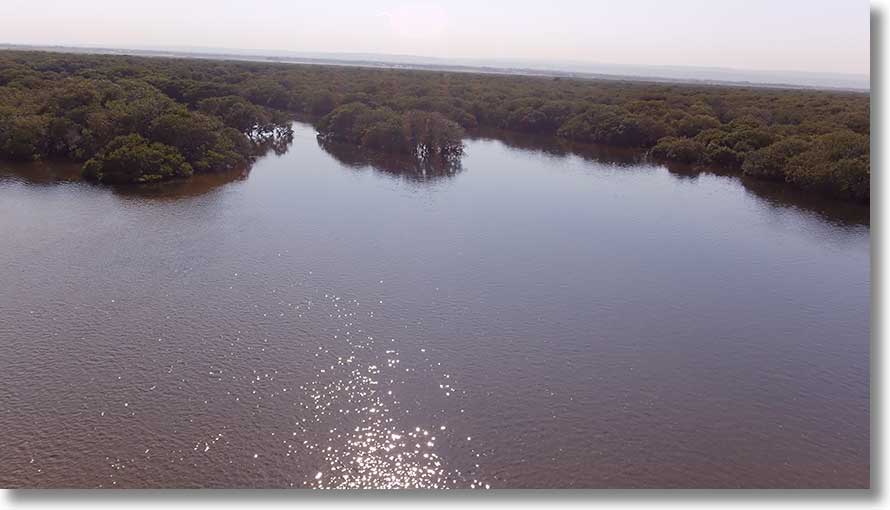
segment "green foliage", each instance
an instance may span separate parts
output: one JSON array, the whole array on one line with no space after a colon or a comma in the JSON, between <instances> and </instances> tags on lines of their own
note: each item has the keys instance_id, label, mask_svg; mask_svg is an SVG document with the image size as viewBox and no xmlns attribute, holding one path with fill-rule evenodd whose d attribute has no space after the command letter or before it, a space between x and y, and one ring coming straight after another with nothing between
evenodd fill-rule
<instances>
[{"instance_id":1,"label":"green foliage","mask_svg":"<svg viewBox=\"0 0 890 510\"><path fill-rule=\"evenodd\" d=\"M720 121L714 117L706 115L694 115L690 116L686 116L677 122L676 127L677 133L685 137L694 137L703 131L710 129L719 128L721 125Z\"/></svg>"},{"instance_id":2,"label":"green foliage","mask_svg":"<svg viewBox=\"0 0 890 510\"><path fill-rule=\"evenodd\" d=\"M182 155L173 147L155 142L150 142L138 134L115 137L97 156L87 161L83 167L84 178L103 183L148 183L192 176L193 170Z\"/></svg>"},{"instance_id":3,"label":"green foliage","mask_svg":"<svg viewBox=\"0 0 890 510\"><path fill-rule=\"evenodd\" d=\"M326 90L322 90L310 93L305 103L304 111L316 115L325 115L332 111L337 105L336 97L330 92Z\"/></svg>"},{"instance_id":4,"label":"green foliage","mask_svg":"<svg viewBox=\"0 0 890 510\"><path fill-rule=\"evenodd\" d=\"M644 116L633 114L620 107L608 105L595 105L590 107L583 112L568 119L558 130L559 136L575 141L621 146L642 147L648 147L653 145L664 136L667 130L660 122Z\"/></svg>"},{"instance_id":5,"label":"green foliage","mask_svg":"<svg viewBox=\"0 0 890 510\"><path fill-rule=\"evenodd\" d=\"M789 160L807 151L812 144L808 139L796 136L781 140L777 142L749 153L742 164L742 171L745 175L775 180L785 180L785 170Z\"/></svg>"},{"instance_id":6,"label":"green foliage","mask_svg":"<svg viewBox=\"0 0 890 510\"><path fill-rule=\"evenodd\" d=\"M252 157L268 147L278 150L292 139L288 116L268 107L287 106L291 98L282 85L268 79L239 80L239 85L215 79L212 72L197 72L187 63L156 62L119 57L66 56L44 53L0 52L0 157L21 160L55 157L79 161L91 160L86 174L101 182L120 182L127 179L140 182L190 175L192 171L205 172L224 170L247 163ZM155 172L137 165L131 173L113 166L127 160L126 150L138 151L128 157L137 162L159 161L166 165ZM186 173L168 152L169 147L189 165ZM146 144L139 143L128 135L138 135Z\"/></svg>"},{"instance_id":7,"label":"green foliage","mask_svg":"<svg viewBox=\"0 0 890 510\"><path fill-rule=\"evenodd\" d=\"M117 136L133 134L176 148L196 172L216 171L243 163L265 149L282 151L292 137L288 119L295 114L314 117L322 136L384 151L427 157L455 157L462 146L455 141L461 129L492 128L557 137L568 141L648 148L653 157L739 171L753 177L783 180L791 185L857 200L868 200L867 165L870 107L868 94L835 91L795 90L514 76L244 62L0 51L0 157L23 160L55 156L80 161L92 158ZM866 142L861 156L835 159L825 145L833 141L849 145L851 132Z\"/></svg>"},{"instance_id":8,"label":"green foliage","mask_svg":"<svg viewBox=\"0 0 890 510\"><path fill-rule=\"evenodd\" d=\"M402 153L409 153L413 150L406 134L405 124L402 116L391 110L382 108L370 115L366 121L359 141L360 145L385 152Z\"/></svg>"},{"instance_id":9,"label":"green foliage","mask_svg":"<svg viewBox=\"0 0 890 510\"><path fill-rule=\"evenodd\" d=\"M658 159L680 162L690 164L700 162L705 152L705 148L700 141L687 138L673 137L664 137L651 150L650 154Z\"/></svg>"},{"instance_id":10,"label":"green foliage","mask_svg":"<svg viewBox=\"0 0 890 510\"><path fill-rule=\"evenodd\" d=\"M730 168L740 168L748 155L753 152L769 145L777 138L761 128L752 128L744 125L737 130L732 130L727 127L705 129L697 134L693 139L704 147L698 162Z\"/></svg>"},{"instance_id":11,"label":"green foliage","mask_svg":"<svg viewBox=\"0 0 890 510\"><path fill-rule=\"evenodd\" d=\"M804 189L810 189L842 198L863 201L869 198L870 172L869 140L868 136L850 131L841 131L819 136L807 150L790 159L785 174L786 181Z\"/></svg>"},{"instance_id":12,"label":"green foliage","mask_svg":"<svg viewBox=\"0 0 890 510\"><path fill-rule=\"evenodd\" d=\"M440 113L413 110L402 115L387 107L372 108L362 103L355 102L341 106L322 118L318 124L321 136L328 139L355 144L382 151L410 154L422 161L448 160L461 156L463 149L463 129L455 122L450 120Z\"/></svg>"},{"instance_id":13,"label":"green foliage","mask_svg":"<svg viewBox=\"0 0 890 510\"><path fill-rule=\"evenodd\" d=\"M426 112L414 110L405 114L404 127L408 142L415 156L422 161L435 162L450 162L460 157L463 153L463 129L456 123L437 112Z\"/></svg>"},{"instance_id":14,"label":"green foliage","mask_svg":"<svg viewBox=\"0 0 890 510\"><path fill-rule=\"evenodd\" d=\"M27 115L7 114L0 116L0 152L9 159L18 160L28 160L39 159L46 151L48 145L49 119L46 115Z\"/></svg>"},{"instance_id":15,"label":"green foliage","mask_svg":"<svg viewBox=\"0 0 890 510\"><path fill-rule=\"evenodd\" d=\"M176 148L196 171L205 172L229 169L246 162L246 154L239 154L230 139L223 135L224 124L217 118L183 109L166 113L154 119L149 126L148 132L151 139Z\"/></svg>"},{"instance_id":16,"label":"green foliage","mask_svg":"<svg viewBox=\"0 0 890 510\"><path fill-rule=\"evenodd\" d=\"M206 98L197 103L197 109L202 112L220 118L226 125L235 129L242 133L249 135L257 131L266 129L271 123L271 116L268 110L258 106L239 96L230 95L228 96Z\"/></svg>"},{"instance_id":17,"label":"green foliage","mask_svg":"<svg viewBox=\"0 0 890 510\"><path fill-rule=\"evenodd\" d=\"M340 106L321 119L317 126L321 134L342 141L359 144L365 131L369 127L374 109L362 103L355 102Z\"/></svg>"}]
</instances>

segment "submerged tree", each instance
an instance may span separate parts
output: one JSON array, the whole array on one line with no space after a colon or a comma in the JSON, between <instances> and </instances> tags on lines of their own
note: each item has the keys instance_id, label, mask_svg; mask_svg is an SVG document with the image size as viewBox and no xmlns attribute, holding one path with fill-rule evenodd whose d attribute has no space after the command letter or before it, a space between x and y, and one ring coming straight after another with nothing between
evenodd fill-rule
<instances>
[{"instance_id":1,"label":"submerged tree","mask_svg":"<svg viewBox=\"0 0 890 510\"><path fill-rule=\"evenodd\" d=\"M403 123L408 144L416 158L422 161L446 163L458 159L462 156L464 148L462 140L463 130L458 124L446 118L441 113L433 112L412 111L405 114Z\"/></svg>"},{"instance_id":2,"label":"submerged tree","mask_svg":"<svg viewBox=\"0 0 890 510\"><path fill-rule=\"evenodd\" d=\"M350 103L336 109L323 118L318 125L321 138L350 143L373 149L396 153L408 154L420 161L428 163L437 162L445 162L460 158L463 152L463 129L456 123L436 112L411 111L401 115L387 107L372 108L362 103Z\"/></svg>"}]
</instances>

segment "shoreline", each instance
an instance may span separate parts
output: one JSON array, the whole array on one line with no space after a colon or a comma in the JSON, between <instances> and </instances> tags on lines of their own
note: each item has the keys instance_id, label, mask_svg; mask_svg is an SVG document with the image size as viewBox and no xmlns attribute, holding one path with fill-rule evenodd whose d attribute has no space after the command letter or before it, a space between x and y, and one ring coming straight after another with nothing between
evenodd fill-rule
<instances>
[{"instance_id":1,"label":"shoreline","mask_svg":"<svg viewBox=\"0 0 890 510\"><path fill-rule=\"evenodd\" d=\"M318 128L339 114L336 135L363 146L371 132L374 136L372 146L402 148L413 138L402 133L410 116L437 116L470 138L491 133L502 139L533 135L564 151L581 153L585 144L609 148L602 152L642 154L641 158L669 165L688 164L782 184L804 192L869 205L870 161L868 111L871 95L832 91L790 90L587 80L387 69L337 68L232 61L13 50L0 50L0 69L8 75L0 87L0 102L16 114L6 120L0 115L0 158L11 160L58 158L87 163L95 181L163 181L196 173L209 173L248 163L259 150L285 150L286 138L276 139L287 119L307 120ZM130 113L129 106L113 106L121 95L165 106ZM84 108L111 119L111 134L95 136L108 128L94 127L78 111ZM110 150L125 155L121 161L107 161ZM85 95L111 94L111 99L80 99ZM59 103L68 93L75 104ZM117 77L123 67L132 78ZM78 100L93 101L80 107ZM201 140L213 137L211 145Z\"/></svg>"}]
</instances>

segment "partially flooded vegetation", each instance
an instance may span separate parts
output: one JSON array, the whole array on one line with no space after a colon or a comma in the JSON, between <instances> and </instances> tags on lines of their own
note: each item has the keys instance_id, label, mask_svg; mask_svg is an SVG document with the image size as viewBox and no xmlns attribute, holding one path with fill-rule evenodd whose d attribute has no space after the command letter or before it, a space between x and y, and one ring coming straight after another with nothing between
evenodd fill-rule
<instances>
[{"instance_id":1,"label":"partially flooded vegetation","mask_svg":"<svg viewBox=\"0 0 890 510\"><path fill-rule=\"evenodd\" d=\"M482 129L498 129L576 142L635 148L657 160L720 167L736 174L779 182L813 193L859 202L870 200L869 97L867 93L569 79L243 62L0 51L0 157L11 160L58 158L84 163L84 176L102 182L154 182L245 167L266 150L284 151L291 138L289 119L310 115L323 138L372 150L411 157L420 163L453 165L463 155L463 135Z\"/></svg>"}]
</instances>

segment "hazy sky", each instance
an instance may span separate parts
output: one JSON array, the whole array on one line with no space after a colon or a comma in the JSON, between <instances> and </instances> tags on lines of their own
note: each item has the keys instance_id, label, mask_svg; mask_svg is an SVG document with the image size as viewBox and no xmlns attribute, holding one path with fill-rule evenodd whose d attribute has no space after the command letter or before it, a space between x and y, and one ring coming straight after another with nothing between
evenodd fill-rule
<instances>
[{"instance_id":1,"label":"hazy sky","mask_svg":"<svg viewBox=\"0 0 890 510\"><path fill-rule=\"evenodd\" d=\"M345 0L252 0L154 0L133 2L121 0L1 0L0 5L0 43L90 45L133 48L154 46L265 49L317 52L368 52L442 57L519 58L584 61L602 63L713 66L747 69L823 71L865 74L869 72L869 3L864 0L511 0L373 1Z\"/></svg>"}]
</instances>

